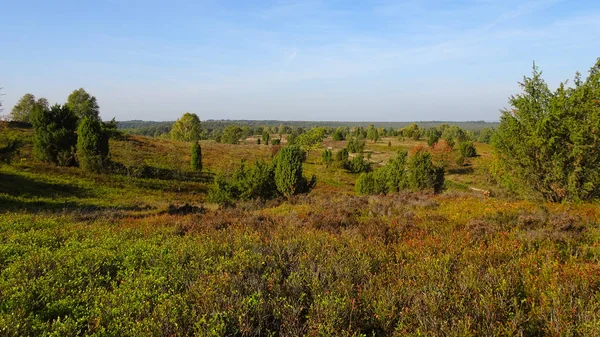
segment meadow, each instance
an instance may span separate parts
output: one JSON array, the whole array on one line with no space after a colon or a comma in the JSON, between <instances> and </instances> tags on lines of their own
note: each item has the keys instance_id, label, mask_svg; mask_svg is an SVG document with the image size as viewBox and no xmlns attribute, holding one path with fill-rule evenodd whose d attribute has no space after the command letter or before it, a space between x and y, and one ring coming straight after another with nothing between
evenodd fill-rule
<instances>
[{"instance_id":1,"label":"meadow","mask_svg":"<svg viewBox=\"0 0 600 337\"><path fill-rule=\"evenodd\" d=\"M257 144L256 137L234 145L202 140L203 172L190 171L190 143L128 134L110 141L110 160L128 166L137 163L149 167L155 176L143 178L132 174L100 174L39 162L32 156L32 128L3 124L4 129L18 134L25 144L11 163L0 166L0 336L596 336L600 335L600 208L597 202L557 203L520 198L498 186L489 174L494 157L490 145L475 142L478 155L459 165L453 161L447 166L443 193L405 191L388 195L357 196L354 185L358 175L320 162L323 149L341 150L347 142L328 138L306 158L304 174L317 176L317 185L310 193L266 201L250 200L226 208L206 201L207 191L215 174L233 171L242 161L271 160L278 146ZM374 167L382 166L399 151L427 145L425 141L383 136L378 142L367 141L365 151Z\"/></svg>"}]
</instances>

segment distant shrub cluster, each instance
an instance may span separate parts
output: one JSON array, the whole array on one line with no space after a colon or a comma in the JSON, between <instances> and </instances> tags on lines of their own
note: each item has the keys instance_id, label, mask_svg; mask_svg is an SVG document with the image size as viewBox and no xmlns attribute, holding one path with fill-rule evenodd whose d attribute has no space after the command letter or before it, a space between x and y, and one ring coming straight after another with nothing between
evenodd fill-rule
<instances>
[{"instance_id":1,"label":"distant shrub cluster","mask_svg":"<svg viewBox=\"0 0 600 337\"><path fill-rule=\"evenodd\" d=\"M268 200L280 196L288 197L297 194L309 192L316 183L315 176L309 181L304 177L302 168L303 154L298 146L289 146L281 149L270 164L263 161L256 162L254 166L247 167L243 161L240 167L230 176L222 174L217 175L208 195L208 201L224 205L231 205L237 200L246 200L257 199Z\"/></svg>"},{"instance_id":2,"label":"distant shrub cluster","mask_svg":"<svg viewBox=\"0 0 600 337\"><path fill-rule=\"evenodd\" d=\"M379 168L372 172L366 173L362 173L357 180L355 186L357 194L387 194L396 192L407 189L417 190L434 189L436 192L442 190L444 183L444 168L433 165L431 154L423 149L417 149L407 160L408 154L404 151L398 152L397 156L389 161L386 166Z\"/></svg>"}]
</instances>

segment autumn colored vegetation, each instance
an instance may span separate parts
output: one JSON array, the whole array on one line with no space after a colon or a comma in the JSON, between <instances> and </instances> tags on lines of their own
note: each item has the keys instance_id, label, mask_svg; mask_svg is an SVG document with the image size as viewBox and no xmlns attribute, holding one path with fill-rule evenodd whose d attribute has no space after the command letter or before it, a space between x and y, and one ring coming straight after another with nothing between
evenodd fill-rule
<instances>
[{"instance_id":1,"label":"autumn colored vegetation","mask_svg":"<svg viewBox=\"0 0 600 337\"><path fill-rule=\"evenodd\" d=\"M554 155L565 154L563 171L541 170L554 184L521 186L535 176L523 167L512 167L506 150L529 154L510 142L505 149L490 145L507 138L511 130L526 132L525 122L532 122L531 114L505 113L499 136L493 129L466 130L450 123L429 127L414 123L395 129L353 126L303 128L295 125L263 126L249 133L243 126L225 126L211 138L195 114L184 114L167 137L148 137L115 130L110 124L94 118L99 104L81 89L64 105L49 107L33 97L26 98L36 112L25 122L0 123L0 336L514 336L600 336L600 208L597 199L587 197L596 193L593 149L582 145L590 137L577 134L565 150L553 146ZM573 108L564 118L579 118L585 114L581 97L593 97L593 82L580 82L574 90L549 96ZM549 128L558 125L550 110L538 113L549 118L539 125ZM65 124L39 123L38 118L64 117ZM69 145L45 151L53 136ZM514 98L517 105L530 98L526 94ZM576 161L576 154L587 154L588 161ZM524 136L534 144L537 133ZM573 192L578 185L586 188L580 193ZM566 137L566 128L554 135ZM574 160L579 170L569 171ZM585 125L596 136L594 125Z\"/></svg>"}]
</instances>

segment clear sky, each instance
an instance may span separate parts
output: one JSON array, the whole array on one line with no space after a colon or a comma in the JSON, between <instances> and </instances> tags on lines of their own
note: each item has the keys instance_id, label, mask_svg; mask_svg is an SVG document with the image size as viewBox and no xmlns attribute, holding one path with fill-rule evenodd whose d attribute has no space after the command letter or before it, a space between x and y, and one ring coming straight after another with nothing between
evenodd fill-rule
<instances>
[{"instance_id":1,"label":"clear sky","mask_svg":"<svg viewBox=\"0 0 600 337\"><path fill-rule=\"evenodd\" d=\"M145 0L43 1L5 0L0 8L0 79L6 115L22 94L29 92L53 102L63 102L72 90L82 87L98 98L103 119L175 120L185 111L197 113L201 119L250 119L380 121L443 120L497 120L510 95L519 92L518 81L531 71L532 60L537 62L551 86L572 77L576 71L586 73L600 55L600 0L425 0L391 1L383 0L341 1L295 0L285 1L217 0L213 1Z\"/></svg>"}]
</instances>

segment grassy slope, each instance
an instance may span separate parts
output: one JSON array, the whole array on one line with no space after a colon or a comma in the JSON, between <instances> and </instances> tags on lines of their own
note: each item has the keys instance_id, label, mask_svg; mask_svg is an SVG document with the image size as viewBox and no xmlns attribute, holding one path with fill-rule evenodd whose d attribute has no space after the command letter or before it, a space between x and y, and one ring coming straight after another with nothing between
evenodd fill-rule
<instances>
[{"instance_id":1,"label":"grassy slope","mask_svg":"<svg viewBox=\"0 0 600 337\"><path fill-rule=\"evenodd\" d=\"M75 168L59 168L34 161L27 145L14 164L0 168L0 334L9 336L53 334L60 335L214 335L310 335L507 335L600 335L600 211L597 204L561 205L488 197L462 190L464 186L492 189L483 171L491 149L478 144L480 157L473 159L463 171L455 167L447 177L453 188L441 195L406 193L392 196L356 197L353 192L354 175L318 164L321 151L313 151L305 167L306 174L317 174L319 185L310 195L264 203L254 202L240 204L236 209L220 210L203 203L207 185L203 180L175 181L89 174ZM133 136L127 141L111 142L112 159L122 162L135 155L151 166L178 170L187 175L189 144ZM203 143L204 164L209 173L233 169L241 159L271 158L270 146ZM386 139L379 144L367 143L373 161L383 163L399 148L409 148L417 143ZM344 142L325 142L324 147L340 148ZM189 202L193 207L175 208Z\"/></svg>"}]
</instances>

